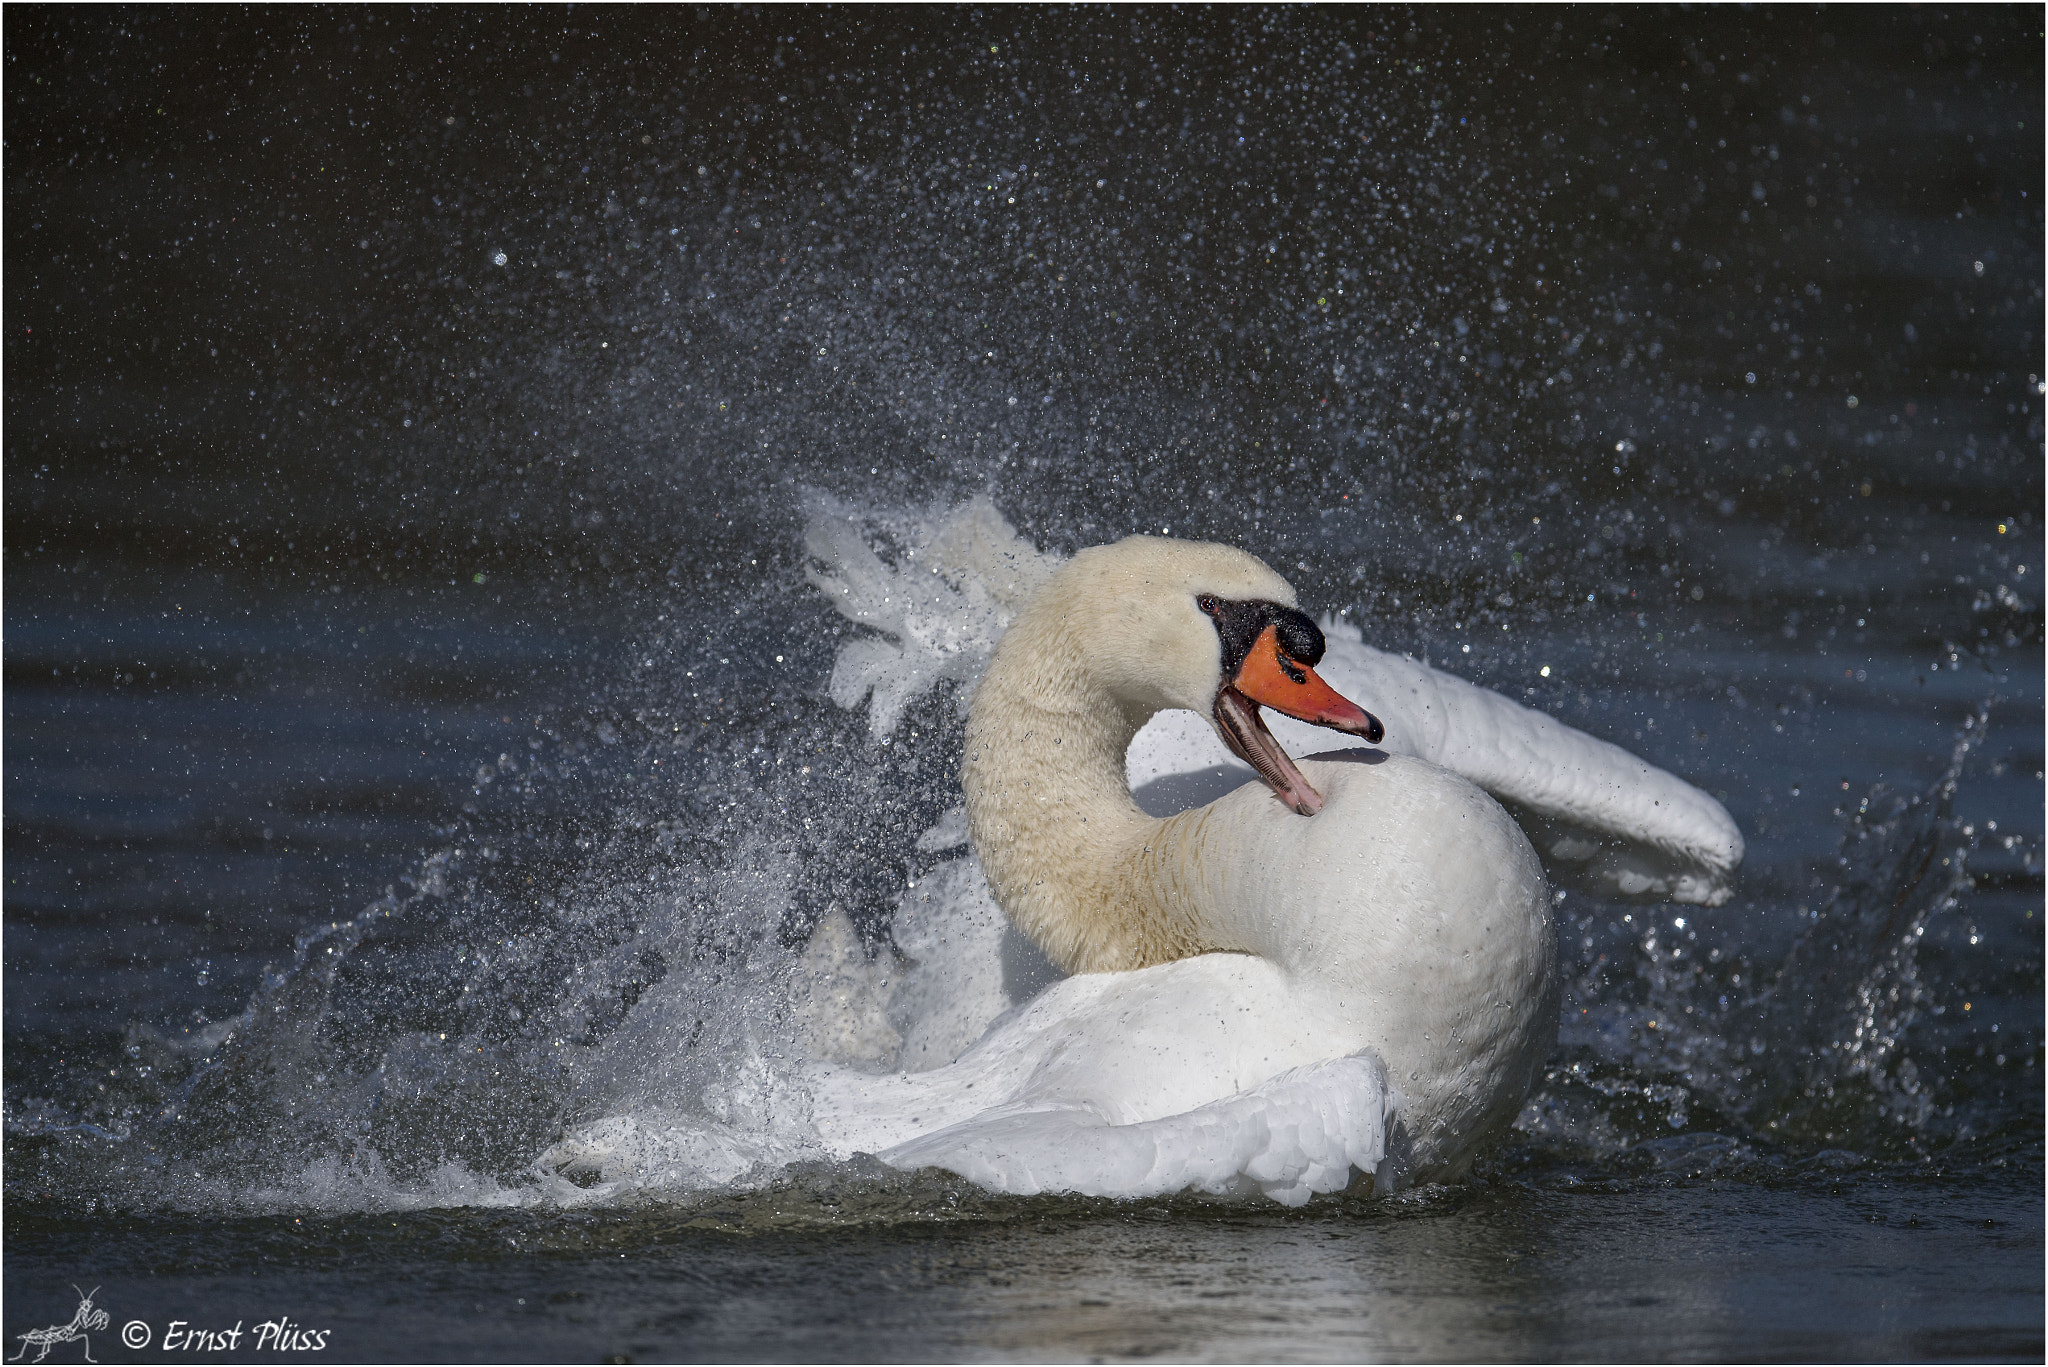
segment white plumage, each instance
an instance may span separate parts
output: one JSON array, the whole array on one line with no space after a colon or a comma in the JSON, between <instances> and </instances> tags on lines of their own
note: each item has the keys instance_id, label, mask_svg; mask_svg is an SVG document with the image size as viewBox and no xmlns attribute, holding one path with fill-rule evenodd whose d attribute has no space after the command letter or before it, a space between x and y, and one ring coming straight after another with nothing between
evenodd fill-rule
<instances>
[{"instance_id":1,"label":"white plumage","mask_svg":"<svg viewBox=\"0 0 2048 1367\"><path fill-rule=\"evenodd\" d=\"M1293 1205L1348 1184L1354 1166L1369 1173L1382 1162L1393 1095L1377 1057L1330 1055L1321 1025L1328 1004L1302 996L1275 965L1247 955L1205 955L1132 973L1086 974L1062 980L1001 1021L958 1061L927 1072L874 1075L843 1067L819 1068L814 1078L813 1121L826 1147L841 1156L870 1151L896 1167L945 1167L995 1190L1021 1194L1055 1191L1135 1197L1195 1188L1221 1194L1249 1188Z\"/></svg>"}]
</instances>

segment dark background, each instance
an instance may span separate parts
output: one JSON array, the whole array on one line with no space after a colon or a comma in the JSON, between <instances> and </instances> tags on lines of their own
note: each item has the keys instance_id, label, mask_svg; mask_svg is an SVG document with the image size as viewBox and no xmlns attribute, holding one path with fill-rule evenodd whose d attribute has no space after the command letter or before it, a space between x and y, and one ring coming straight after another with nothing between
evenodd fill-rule
<instances>
[{"instance_id":1,"label":"dark background","mask_svg":"<svg viewBox=\"0 0 2048 1367\"><path fill-rule=\"evenodd\" d=\"M92 926L110 972L151 962L166 918L257 958L376 893L456 818L469 770L523 744L545 717L609 725L688 711L676 669L784 652L792 669L720 690L762 704L816 692L840 629L795 573L807 492L900 505L987 491L1041 544L1061 551L1161 522L1258 548L1326 606L1356 605L1383 644L1421 649L1483 623L1475 677L1525 672L1524 635L1564 630L1618 677L1629 609L1715 607L1731 651L1884 605L1891 646L1932 659L2034 641L2035 597L2010 566L2039 560L2040 54L2029 10L1145 12L1078 17L1037 10L674 11L79 10L10 7L6 21L8 927ZM872 871L823 858L822 885L860 914L886 915ZM246 991L247 964L207 976L216 1013ZM1933 754L1917 737L1881 769L1926 778ZM1692 775L1729 757L1705 747L1657 757ZM104 993L75 986L104 1039Z\"/></svg>"},{"instance_id":2,"label":"dark background","mask_svg":"<svg viewBox=\"0 0 2048 1367\"><path fill-rule=\"evenodd\" d=\"M1801 11L1293 15L1243 10L1066 17L1035 10L548 12L53 10L19 7L7 19L8 567L34 572L81 558L274 577L280 564L336 582L513 565L583 585L606 550L638 570L708 553L677 501L717 500L745 519L778 516L761 484L868 485L849 450L788 449L764 464L700 414L599 413L621 386L655 384L686 334L749 338L777 355L693 362L737 382L804 367L803 340L682 291L673 250L792 299L920 324L905 365L969 373L993 327L1002 370L1048 383L1072 370L1132 381L1126 404L1214 410L1227 435L1262 421L1299 432L1332 397L1390 431L1456 433L1399 409L1401 381L1449 395L1399 340L1457 317L1498 337L1458 385L1482 440L1581 425L1590 439L1652 423L1577 384L1569 401L1519 392L1533 366L1570 354L1594 374L1648 364L1665 396L1699 387L1769 422L1862 389L1911 394L1916 413L1969 415L1982 440L2021 440L2038 337L2039 129L2023 126L2040 65L2025 10L1878 9L1850 19ZM1059 469L1072 501L1128 523L1134 504L1188 502L1189 472L1137 461L1115 488L1102 468ZM1037 150L1032 214L994 215L952 161L1013 173L1010 153ZM1217 449L1202 476L1241 498L1231 467L1296 500L1330 480ZM2028 487L1961 465L1943 481L1988 513L2034 511ZM1541 449L1513 473L1533 487L1555 473L1601 488L1604 462ZM852 393L841 448L891 424L879 394ZM1339 382L1320 359L1371 342L1381 383ZM1869 474L1878 499L1902 497L1883 450L1825 482ZM1452 457L1422 450L1405 482L1420 497ZM885 260L919 278L900 295L878 275ZM1514 319L1497 325L1485 306L1506 289ZM943 460L917 486L962 474Z\"/></svg>"}]
</instances>

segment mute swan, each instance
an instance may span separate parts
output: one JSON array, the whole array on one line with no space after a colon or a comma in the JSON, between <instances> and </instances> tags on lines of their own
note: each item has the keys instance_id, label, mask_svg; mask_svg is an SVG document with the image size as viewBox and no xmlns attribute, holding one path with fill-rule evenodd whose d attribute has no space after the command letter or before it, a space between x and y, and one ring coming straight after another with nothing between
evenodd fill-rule
<instances>
[{"instance_id":1,"label":"mute swan","mask_svg":"<svg viewBox=\"0 0 2048 1367\"><path fill-rule=\"evenodd\" d=\"M1184 1189L1258 1190L1291 1205L1370 1172L1377 1186L1455 1174L1514 1113L1557 1030L1555 949L1542 873L1527 838L1475 784L1510 804L1558 871L1613 893L1713 904L1726 900L1743 839L1717 801L1627 752L1430 666L1368 647L1346 623L1306 620L1285 580L1240 551L1143 538L1064 561L1033 548L983 499L934 520L823 509L805 531L813 581L848 619L879 630L842 646L828 691L886 739L917 694L948 678L977 688L963 775L974 816L956 806L917 842L934 854L974 841L1014 923L1007 931L974 855L958 855L913 882L896 915L895 940L913 957L830 977L831 996L874 997L828 1032L901 1040L897 1073L864 1071L885 1060L829 1047L814 1057L864 1057L864 1067L806 1063L793 1100L776 1083L740 1109L790 1117L762 1131L705 1118L669 1128L621 1114L565 1138L546 1163L606 1177L667 1172L718 1185L808 1154L874 1153L897 1167L943 1166L996 1190L1142 1196ZM1262 726L1237 677L1293 712L1371 737L1372 721L1337 694L1366 699L1388 722L1379 749L1291 762ZM805 960L862 959L850 926L827 918ZM896 567L878 560L852 526L870 515L893 525L905 548ZM1017 926L1075 975L1038 991L1054 972ZM1279 738L1298 747L1314 733L1276 713ZM1198 812L1168 813L1221 785L1237 787Z\"/></svg>"},{"instance_id":2,"label":"mute swan","mask_svg":"<svg viewBox=\"0 0 2048 1367\"><path fill-rule=\"evenodd\" d=\"M1420 760L1368 750L1294 764L1259 720L1259 705L1375 741L1380 723L1316 678L1324 640L1285 581L1252 556L1228 547L1137 537L1081 552L1040 587L1001 639L971 706L962 774L972 840L1000 907L1062 969L1075 975L1003 1022L955 1064L923 1074L820 1073L816 1120L833 1148L874 1150L899 1167L936 1163L1006 1190L1065 1189L1129 1194L1187 1184L1222 1189L1244 1179L1287 1201L1344 1185L1353 1166L1397 1181L1453 1175L1515 1115L1557 1032L1558 986L1548 887L1530 842L1497 803L1464 779ZM1263 779L1198 810L1155 820L1136 806L1125 778L1124 753L1137 730L1162 708L1199 709Z\"/></svg>"}]
</instances>

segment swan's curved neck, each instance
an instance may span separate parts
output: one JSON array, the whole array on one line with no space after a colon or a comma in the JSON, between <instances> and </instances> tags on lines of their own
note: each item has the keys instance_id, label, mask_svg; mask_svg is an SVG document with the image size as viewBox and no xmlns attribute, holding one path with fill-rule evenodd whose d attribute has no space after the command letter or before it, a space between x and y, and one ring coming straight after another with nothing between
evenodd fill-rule
<instances>
[{"instance_id":1,"label":"swan's curved neck","mask_svg":"<svg viewBox=\"0 0 2048 1367\"><path fill-rule=\"evenodd\" d=\"M1222 943L1198 922L1195 900L1181 894L1176 849L1193 835L1185 814L1162 821L1145 815L1130 795L1124 759L1132 738L1154 711L1116 698L1082 670L1060 663L1071 657L1053 642L1032 641L1039 624L1027 620L1012 628L976 693L968 725L962 773L970 831L992 890L1005 914L1066 972L1122 971L1240 945Z\"/></svg>"}]
</instances>

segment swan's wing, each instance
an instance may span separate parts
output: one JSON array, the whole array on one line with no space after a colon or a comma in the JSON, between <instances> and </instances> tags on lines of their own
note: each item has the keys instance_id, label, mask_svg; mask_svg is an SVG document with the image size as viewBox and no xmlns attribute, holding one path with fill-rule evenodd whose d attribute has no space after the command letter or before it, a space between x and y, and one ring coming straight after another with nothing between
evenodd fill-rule
<instances>
[{"instance_id":1,"label":"swan's wing","mask_svg":"<svg viewBox=\"0 0 2048 1367\"><path fill-rule=\"evenodd\" d=\"M1086 1105L1001 1107L886 1150L877 1156L897 1168L943 1167L994 1191L1024 1195L1055 1191L1131 1199L1195 1189L1223 1195L1250 1185L1287 1206L1303 1205L1313 1193L1344 1190L1354 1170L1373 1174L1386 1157L1388 1128L1398 1101L1376 1056L1366 1053L1292 1069L1255 1087L1175 1116L1128 1124L1112 1124Z\"/></svg>"},{"instance_id":2,"label":"swan's wing","mask_svg":"<svg viewBox=\"0 0 2048 1367\"><path fill-rule=\"evenodd\" d=\"M806 526L807 575L846 619L884 634L857 638L842 646L827 689L835 703L851 710L873 695L868 724L875 737L890 736L909 705L921 694L948 678L970 686L981 674L998 639L1019 608L1058 565L1057 557L1043 555L1020 537L985 498L977 498L944 516L913 520L905 530L907 546L899 564L886 563L868 546L859 529L863 515L835 508L818 510Z\"/></svg>"},{"instance_id":3,"label":"swan's wing","mask_svg":"<svg viewBox=\"0 0 2048 1367\"><path fill-rule=\"evenodd\" d=\"M1410 659L1365 646L1353 627L1325 621L1329 650L1318 670L1333 687L1375 712L1387 726L1387 748L1401 750L1460 773L1512 808L1539 848L1554 862L1582 865L1581 873L1618 892L1714 906L1726 900L1745 849L1743 837L1723 806L1711 796L1624 750L1496 693ZM1290 739L1313 746L1320 744L1311 728L1303 727Z\"/></svg>"}]
</instances>

